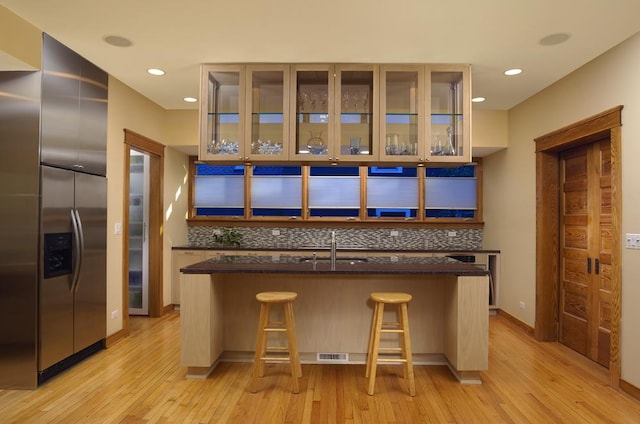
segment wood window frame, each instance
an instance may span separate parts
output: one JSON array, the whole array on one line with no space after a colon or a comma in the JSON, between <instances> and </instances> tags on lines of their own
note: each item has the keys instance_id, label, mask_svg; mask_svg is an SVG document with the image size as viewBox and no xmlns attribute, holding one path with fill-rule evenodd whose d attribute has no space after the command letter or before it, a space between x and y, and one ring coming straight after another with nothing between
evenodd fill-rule
<instances>
[{"instance_id":1,"label":"wood window frame","mask_svg":"<svg viewBox=\"0 0 640 424\"><path fill-rule=\"evenodd\" d=\"M441 167L451 167L467 165L474 165L477 182L477 204L476 215L475 219L459 218L426 218L424 191L426 167L418 165L418 211L417 218L409 220L402 218L387 218L371 219L366 216L366 207L361 207L358 218L335 217L310 217L307 209L303 207L301 216L294 219L287 217L252 217L249 208L245 207L244 217L218 216L196 216L193 205L195 188L193 183L195 179L198 158L194 156L189 156L189 209L188 224L192 226L203 225L222 224L227 225L234 223L245 225L258 222L294 225L327 222L338 224L343 223L347 225L361 224L371 226L397 224L422 227L426 225L436 227L483 228L483 174L481 158L474 158L474 162L469 164L451 164L443 163ZM308 188L309 170L311 166L324 166L320 163L292 163L280 164L286 166L302 166L302 199L303 205L308 204ZM377 165L368 163L352 165L360 167L361 191L360 205L366 205L366 180L368 167ZM245 171L245 205L249 205L250 193L250 182L251 172ZM244 166L263 165L258 163L253 164L245 163ZM231 166L231 163L218 163L222 166ZM378 166L391 166L388 164L378 164ZM407 166L407 163L399 166ZM263 164L267 166L272 164Z\"/></svg>"}]
</instances>

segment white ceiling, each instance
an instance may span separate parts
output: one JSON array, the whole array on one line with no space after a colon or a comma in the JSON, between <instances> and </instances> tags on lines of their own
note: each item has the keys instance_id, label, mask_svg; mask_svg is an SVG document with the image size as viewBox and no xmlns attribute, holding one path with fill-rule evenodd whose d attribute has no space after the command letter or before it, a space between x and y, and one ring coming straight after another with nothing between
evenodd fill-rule
<instances>
[{"instance_id":1,"label":"white ceiling","mask_svg":"<svg viewBox=\"0 0 640 424\"><path fill-rule=\"evenodd\" d=\"M487 97L486 102L475 107L503 110L509 109L627 38L640 31L640 0L343 0L236 0L232 1L210 0L0 0L1 4L90 60L118 79L166 109L196 108L198 104L187 104L182 99L186 96L199 97L199 63L250 62L284 62L453 63L471 63L473 71L473 95ZM539 39L556 32L572 35L566 43L553 46L540 46ZM109 46L102 39L108 35L118 35L134 41L129 48ZM15 67L10 56L0 53L0 69ZM502 71L513 67L525 69L521 76L505 77ZM145 72L150 67L165 69L166 76L152 77Z\"/></svg>"}]
</instances>

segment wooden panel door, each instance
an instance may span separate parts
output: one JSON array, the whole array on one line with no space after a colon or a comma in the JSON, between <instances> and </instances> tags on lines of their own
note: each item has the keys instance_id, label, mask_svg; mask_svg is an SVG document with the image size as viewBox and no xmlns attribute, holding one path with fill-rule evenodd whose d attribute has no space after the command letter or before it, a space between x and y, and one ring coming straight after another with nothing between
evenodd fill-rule
<instances>
[{"instance_id":1,"label":"wooden panel door","mask_svg":"<svg viewBox=\"0 0 640 424\"><path fill-rule=\"evenodd\" d=\"M611 309L611 250L612 242L611 167L610 140L604 140L583 146L563 152L561 159L562 197L561 250L560 341L575 350L606 367L609 367L610 351Z\"/></svg>"}]
</instances>

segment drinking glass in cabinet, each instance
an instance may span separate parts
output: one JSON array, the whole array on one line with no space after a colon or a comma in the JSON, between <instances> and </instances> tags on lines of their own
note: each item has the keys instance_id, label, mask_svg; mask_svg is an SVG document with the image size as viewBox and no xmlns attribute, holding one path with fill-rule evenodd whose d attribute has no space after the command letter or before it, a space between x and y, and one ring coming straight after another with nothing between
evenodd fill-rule
<instances>
[{"instance_id":1,"label":"drinking glass in cabinet","mask_svg":"<svg viewBox=\"0 0 640 424\"><path fill-rule=\"evenodd\" d=\"M459 156L464 154L462 145L463 127L463 72L432 72L431 77L431 132L432 136L431 145L431 154L438 156Z\"/></svg>"},{"instance_id":2,"label":"drinking glass in cabinet","mask_svg":"<svg viewBox=\"0 0 640 424\"><path fill-rule=\"evenodd\" d=\"M250 125L251 154L256 155L281 155L284 151L285 134L288 124L285 118L285 73L284 69L268 70L251 70L250 76L251 80L250 95L251 120Z\"/></svg>"},{"instance_id":3,"label":"drinking glass in cabinet","mask_svg":"<svg viewBox=\"0 0 640 424\"><path fill-rule=\"evenodd\" d=\"M296 72L296 105L295 109L296 115L295 124L296 154L305 154L322 155L327 154L327 145L323 139L323 134L329 134L329 107L328 103L329 95L329 75L327 71L301 70Z\"/></svg>"},{"instance_id":4,"label":"drinking glass in cabinet","mask_svg":"<svg viewBox=\"0 0 640 424\"><path fill-rule=\"evenodd\" d=\"M228 71L230 72L209 72L208 89L207 133L208 138L207 149L207 154L224 155L234 155L238 154L241 135L241 115L240 76L239 72Z\"/></svg>"}]
</instances>

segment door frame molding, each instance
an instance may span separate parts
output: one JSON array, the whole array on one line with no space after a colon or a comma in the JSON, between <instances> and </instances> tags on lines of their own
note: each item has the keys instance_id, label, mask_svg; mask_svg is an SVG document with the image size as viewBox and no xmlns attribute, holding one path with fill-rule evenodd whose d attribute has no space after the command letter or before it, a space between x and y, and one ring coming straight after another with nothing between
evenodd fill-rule
<instances>
[{"instance_id":1,"label":"door frame molding","mask_svg":"<svg viewBox=\"0 0 640 424\"><path fill-rule=\"evenodd\" d=\"M611 166L612 240L612 270L611 279L612 291L611 336L609 375L610 385L619 389L621 368L620 349L621 294L621 179L621 112L624 106L620 105L534 139L536 146L536 294L535 337L541 341L559 341L560 244L560 157L559 152L606 138L611 140Z\"/></svg>"},{"instance_id":2,"label":"door frame molding","mask_svg":"<svg viewBox=\"0 0 640 424\"><path fill-rule=\"evenodd\" d=\"M128 291L129 279L128 275L129 265L129 242L126 236L129 232L129 196L128 198L130 179L129 171L130 165L130 148L150 155L150 187L149 202L150 206L148 235L149 239L149 317L160 317L163 313L163 213L164 208L163 202L164 151L166 146L128 129L124 129L124 153L123 204L123 265L122 269L123 293L123 327L125 334L129 334L129 300Z\"/></svg>"}]
</instances>

